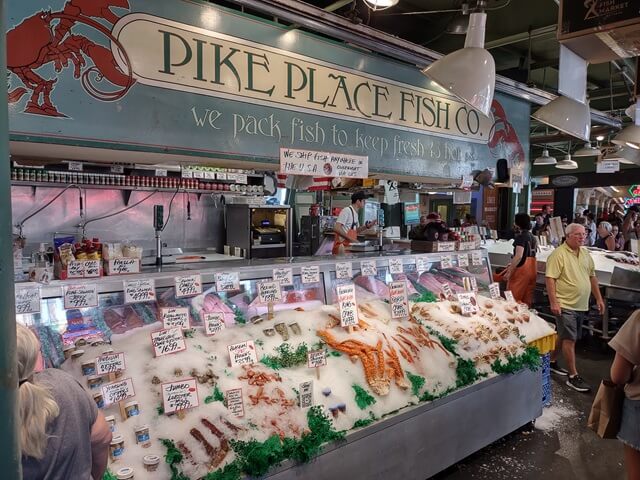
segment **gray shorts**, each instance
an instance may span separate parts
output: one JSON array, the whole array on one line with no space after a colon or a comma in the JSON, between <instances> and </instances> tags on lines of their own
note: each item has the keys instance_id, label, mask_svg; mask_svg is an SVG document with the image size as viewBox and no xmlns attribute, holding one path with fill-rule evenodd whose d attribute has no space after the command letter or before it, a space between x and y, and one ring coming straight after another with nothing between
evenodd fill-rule
<instances>
[{"instance_id":1,"label":"gray shorts","mask_svg":"<svg viewBox=\"0 0 640 480\"><path fill-rule=\"evenodd\" d=\"M561 309L561 315L555 317L558 337L561 340L569 340L576 341L581 338L582 330L582 325L586 317L586 312L582 312L565 309Z\"/></svg>"},{"instance_id":2,"label":"gray shorts","mask_svg":"<svg viewBox=\"0 0 640 480\"><path fill-rule=\"evenodd\" d=\"M640 400L631 400L625 397L623 405L621 423L617 438L626 445L636 450L640 450Z\"/></svg>"}]
</instances>

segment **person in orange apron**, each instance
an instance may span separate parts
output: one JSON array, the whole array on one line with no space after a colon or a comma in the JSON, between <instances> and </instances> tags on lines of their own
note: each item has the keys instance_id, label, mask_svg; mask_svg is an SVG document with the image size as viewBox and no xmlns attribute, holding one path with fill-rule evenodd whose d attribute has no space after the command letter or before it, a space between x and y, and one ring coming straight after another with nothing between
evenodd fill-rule
<instances>
[{"instance_id":1,"label":"person in orange apron","mask_svg":"<svg viewBox=\"0 0 640 480\"><path fill-rule=\"evenodd\" d=\"M332 254L336 255L344 252L344 249L353 242L356 242L358 233L375 225L378 221L368 222L363 226L359 226L358 211L364 207L367 196L364 192L360 191L355 193L351 197L352 204L341 211L336 221L334 229L335 235L334 244L332 250Z\"/></svg>"},{"instance_id":2,"label":"person in orange apron","mask_svg":"<svg viewBox=\"0 0 640 480\"><path fill-rule=\"evenodd\" d=\"M500 276L496 276L496 281L503 279L507 281L507 290L511 291L516 301L531 306L537 278L537 263L536 258L537 242L535 237L531 233L530 216L525 213L520 213L515 216L515 223L521 230L514 240L514 253L510 263Z\"/></svg>"}]
</instances>

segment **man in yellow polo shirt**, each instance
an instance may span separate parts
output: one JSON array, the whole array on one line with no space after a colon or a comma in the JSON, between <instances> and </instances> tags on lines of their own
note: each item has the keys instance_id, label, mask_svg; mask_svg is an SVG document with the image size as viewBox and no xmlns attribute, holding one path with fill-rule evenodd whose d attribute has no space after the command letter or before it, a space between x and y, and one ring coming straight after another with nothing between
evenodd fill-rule
<instances>
[{"instance_id":1,"label":"man in yellow polo shirt","mask_svg":"<svg viewBox=\"0 0 640 480\"><path fill-rule=\"evenodd\" d=\"M577 374L575 355L575 343L580 337L583 322L589 309L589 296L593 293L600 314L604 313L604 305L595 271L594 263L587 249L583 245L586 238L586 232L584 226L577 224L571 224L566 227L565 234L566 238L565 242L555 249L549 257L546 264L546 285L552 313L556 316L557 331L559 340L555 350L551 354L551 370L557 374L568 376L566 384L577 391L584 392L590 391L590 386ZM561 368L557 363L557 358L561 353L564 357L568 370Z\"/></svg>"}]
</instances>

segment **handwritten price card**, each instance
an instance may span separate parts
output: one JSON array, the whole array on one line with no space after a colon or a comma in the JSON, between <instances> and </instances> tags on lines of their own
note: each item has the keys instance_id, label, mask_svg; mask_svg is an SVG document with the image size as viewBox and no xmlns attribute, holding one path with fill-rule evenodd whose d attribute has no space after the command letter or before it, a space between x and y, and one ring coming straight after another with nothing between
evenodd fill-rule
<instances>
[{"instance_id":1,"label":"handwritten price card","mask_svg":"<svg viewBox=\"0 0 640 480\"><path fill-rule=\"evenodd\" d=\"M96 285L74 285L65 287L64 292L64 309L73 309L95 307L98 305L98 299Z\"/></svg>"},{"instance_id":2,"label":"handwritten price card","mask_svg":"<svg viewBox=\"0 0 640 480\"><path fill-rule=\"evenodd\" d=\"M453 259L451 255L443 255L440 260L441 266L441 268L452 268L453 266Z\"/></svg>"},{"instance_id":3,"label":"handwritten price card","mask_svg":"<svg viewBox=\"0 0 640 480\"><path fill-rule=\"evenodd\" d=\"M258 289L258 294L260 303L264 304L280 302L282 300L281 287L280 283L273 281L266 281L257 283Z\"/></svg>"},{"instance_id":4,"label":"handwritten price card","mask_svg":"<svg viewBox=\"0 0 640 480\"><path fill-rule=\"evenodd\" d=\"M100 277L100 260L88 260L86 261L72 261L68 262L67 267L67 279L73 279L89 277Z\"/></svg>"},{"instance_id":5,"label":"handwritten price card","mask_svg":"<svg viewBox=\"0 0 640 480\"><path fill-rule=\"evenodd\" d=\"M219 312L215 312L213 313L205 313L204 318L205 334L209 336L214 335L222 331L225 327L224 318L224 314Z\"/></svg>"},{"instance_id":6,"label":"handwritten price card","mask_svg":"<svg viewBox=\"0 0 640 480\"><path fill-rule=\"evenodd\" d=\"M272 276L274 282L278 282L282 286L288 286L293 285L293 274L291 268L274 268L273 271L273 278Z\"/></svg>"},{"instance_id":7,"label":"handwritten price card","mask_svg":"<svg viewBox=\"0 0 640 480\"><path fill-rule=\"evenodd\" d=\"M226 406L229 412L236 417L240 418L244 416L244 409L242 388L232 389L225 392L225 400Z\"/></svg>"},{"instance_id":8,"label":"handwritten price card","mask_svg":"<svg viewBox=\"0 0 640 480\"><path fill-rule=\"evenodd\" d=\"M301 409L309 408L313 406L313 381L307 381L299 384L299 404Z\"/></svg>"},{"instance_id":9,"label":"handwritten price card","mask_svg":"<svg viewBox=\"0 0 640 480\"><path fill-rule=\"evenodd\" d=\"M312 284L320 282L320 275L319 266L310 266L306 267L301 267L301 279L303 284Z\"/></svg>"},{"instance_id":10,"label":"handwritten price card","mask_svg":"<svg viewBox=\"0 0 640 480\"><path fill-rule=\"evenodd\" d=\"M323 350L315 350L307 352L307 362L309 368L316 368L324 366L327 364L326 359L326 352Z\"/></svg>"},{"instance_id":11,"label":"handwritten price card","mask_svg":"<svg viewBox=\"0 0 640 480\"><path fill-rule=\"evenodd\" d=\"M155 287L153 279L143 279L145 280L127 281L124 282L125 299L125 303L138 303L156 300Z\"/></svg>"},{"instance_id":12,"label":"handwritten price card","mask_svg":"<svg viewBox=\"0 0 640 480\"><path fill-rule=\"evenodd\" d=\"M222 273L216 273L215 276L216 290L219 292L236 291L240 289L240 285L239 276L237 272L226 272Z\"/></svg>"},{"instance_id":13,"label":"handwritten price card","mask_svg":"<svg viewBox=\"0 0 640 480\"><path fill-rule=\"evenodd\" d=\"M477 302L474 292L466 292L457 294L458 300L460 304L461 311L463 315L470 315L475 313L478 311Z\"/></svg>"},{"instance_id":14,"label":"handwritten price card","mask_svg":"<svg viewBox=\"0 0 640 480\"><path fill-rule=\"evenodd\" d=\"M140 272L140 260L135 258L117 258L108 260L108 269L109 275L122 275L138 273Z\"/></svg>"},{"instance_id":15,"label":"handwritten price card","mask_svg":"<svg viewBox=\"0 0 640 480\"><path fill-rule=\"evenodd\" d=\"M336 286L341 320L341 326L345 327L357 325L358 321L357 308L354 283Z\"/></svg>"},{"instance_id":16,"label":"handwritten price card","mask_svg":"<svg viewBox=\"0 0 640 480\"><path fill-rule=\"evenodd\" d=\"M21 314L40 313L40 303L41 297L39 288L35 287L36 288L28 288L16 289L15 294L15 308L17 314Z\"/></svg>"},{"instance_id":17,"label":"handwritten price card","mask_svg":"<svg viewBox=\"0 0 640 480\"><path fill-rule=\"evenodd\" d=\"M421 273L429 270L430 266L429 262L426 258L418 257L416 260L416 269L418 273Z\"/></svg>"},{"instance_id":18,"label":"handwritten price card","mask_svg":"<svg viewBox=\"0 0 640 480\"><path fill-rule=\"evenodd\" d=\"M118 372L126 369L125 361L125 357L124 353L115 353L111 354L107 354L96 358L96 374L100 376Z\"/></svg>"},{"instance_id":19,"label":"handwritten price card","mask_svg":"<svg viewBox=\"0 0 640 480\"><path fill-rule=\"evenodd\" d=\"M508 290L507 290L504 292L505 298L509 303L513 303L515 304L516 302L512 292Z\"/></svg>"},{"instance_id":20,"label":"handwritten price card","mask_svg":"<svg viewBox=\"0 0 640 480\"><path fill-rule=\"evenodd\" d=\"M194 408L199 406L199 402L196 379L190 378L175 382L165 383L161 385L162 391L163 405L165 414L170 414L176 412Z\"/></svg>"},{"instance_id":21,"label":"handwritten price card","mask_svg":"<svg viewBox=\"0 0 640 480\"><path fill-rule=\"evenodd\" d=\"M437 242L437 250L438 252L442 252L455 251L456 243L454 242Z\"/></svg>"},{"instance_id":22,"label":"handwritten price card","mask_svg":"<svg viewBox=\"0 0 640 480\"><path fill-rule=\"evenodd\" d=\"M342 263L336 263L336 278L339 279L348 279L348 280L352 279L353 275L352 267L352 263L348 262L344 262Z\"/></svg>"},{"instance_id":23,"label":"handwritten price card","mask_svg":"<svg viewBox=\"0 0 640 480\"><path fill-rule=\"evenodd\" d=\"M232 367L244 365L251 365L257 362L257 355L254 341L250 340L244 342L227 346Z\"/></svg>"},{"instance_id":24,"label":"handwritten price card","mask_svg":"<svg viewBox=\"0 0 640 480\"><path fill-rule=\"evenodd\" d=\"M398 281L389 283L391 314L392 318L395 319L405 318L409 316L408 300L405 281Z\"/></svg>"},{"instance_id":25,"label":"handwritten price card","mask_svg":"<svg viewBox=\"0 0 640 480\"><path fill-rule=\"evenodd\" d=\"M445 283L446 284L442 284L442 292L444 295L446 299L451 300L453 297L453 293L451 288L450 285Z\"/></svg>"},{"instance_id":26,"label":"handwritten price card","mask_svg":"<svg viewBox=\"0 0 640 480\"><path fill-rule=\"evenodd\" d=\"M175 278L175 282L176 298L183 298L190 297L198 295L202 293L202 284L201 275L195 274L196 275L180 276Z\"/></svg>"},{"instance_id":27,"label":"handwritten price card","mask_svg":"<svg viewBox=\"0 0 640 480\"><path fill-rule=\"evenodd\" d=\"M479 291L478 290L477 279L474 277L470 277L471 290L475 292Z\"/></svg>"},{"instance_id":28,"label":"handwritten price card","mask_svg":"<svg viewBox=\"0 0 640 480\"><path fill-rule=\"evenodd\" d=\"M389 270L390 274L399 274L403 273L403 264L402 259L396 259L390 259L389 262Z\"/></svg>"},{"instance_id":29,"label":"handwritten price card","mask_svg":"<svg viewBox=\"0 0 640 480\"><path fill-rule=\"evenodd\" d=\"M131 397L135 396L133 382L131 378L127 378L122 380L107 384L101 387L105 407L115 403L117 403Z\"/></svg>"},{"instance_id":30,"label":"handwritten price card","mask_svg":"<svg viewBox=\"0 0 640 480\"><path fill-rule=\"evenodd\" d=\"M377 268L376 261L374 260L367 260L361 262L361 274L364 276L376 276L377 274Z\"/></svg>"},{"instance_id":31,"label":"handwritten price card","mask_svg":"<svg viewBox=\"0 0 640 480\"><path fill-rule=\"evenodd\" d=\"M500 295L500 287L499 283L495 282L489 285L489 290L491 298L495 300L501 298Z\"/></svg>"},{"instance_id":32,"label":"handwritten price card","mask_svg":"<svg viewBox=\"0 0 640 480\"><path fill-rule=\"evenodd\" d=\"M467 254L459 254L458 257L458 266L462 268L470 266L469 265L469 255Z\"/></svg>"},{"instance_id":33,"label":"handwritten price card","mask_svg":"<svg viewBox=\"0 0 640 480\"><path fill-rule=\"evenodd\" d=\"M161 315L164 328L167 329L174 327L179 327L185 329L190 328L189 313L189 309L186 307L172 307L168 308L161 308Z\"/></svg>"},{"instance_id":34,"label":"handwritten price card","mask_svg":"<svg viewBox=\"0 0 640 480\"><path fill-rule=\"evenodd\" d=\"M482 256L481 252L477 251L473 251L471 255L471 262L473 266L482 266L483 262Z\"/></svg>"},{"instance_id":35,"label":"handwritten price card","mask_svg":"<svg viewBox=\"0 0 640 480\"><path fill-rule=\"evenodd\" d=\"M175 353L186 350L186 344L181 327L174 327L172 328L159 330L151 333L152 343L156 357Z\"/></svg>"}]
</instances>

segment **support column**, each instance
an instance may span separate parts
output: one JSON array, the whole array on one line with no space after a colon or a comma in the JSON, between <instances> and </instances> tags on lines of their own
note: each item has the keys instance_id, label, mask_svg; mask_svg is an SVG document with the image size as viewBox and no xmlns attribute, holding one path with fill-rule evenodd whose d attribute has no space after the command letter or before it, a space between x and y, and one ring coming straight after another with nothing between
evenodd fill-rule
<instances>
[{"instance_id":1,"label":"support column","mask_svg":"<svg viewBox=\"0 0 640 480\"><path fill-rule=\"evenodd\" d=\"M0 434L0 477L8 479L22 479L20 451L18 437L18 425L17 390L18 386L16 352L16 333L13 260L12 251L11 187L10 182L10 164L8 142L8 124L7 81L1 81L0 86L0 203L3 207L0 211L0 409L0 416L3 420ZM1 31L0 52L0 71L6 72L6 10L9 2L0 0L0 27Z\"/></svg>"}]
</instances>

